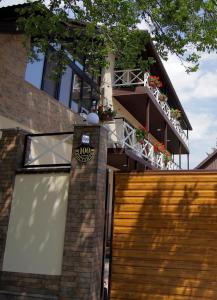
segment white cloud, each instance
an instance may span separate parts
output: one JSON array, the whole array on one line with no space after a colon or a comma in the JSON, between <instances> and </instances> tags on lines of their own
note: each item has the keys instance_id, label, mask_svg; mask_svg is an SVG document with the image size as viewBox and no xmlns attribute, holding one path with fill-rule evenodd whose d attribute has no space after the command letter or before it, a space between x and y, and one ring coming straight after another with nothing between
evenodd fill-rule
<instances>
[{"instance_id":1,"label":"white cloud","mask_svg":"<svg viewBox=\"0 0 217 300\"><path fill-rule=\"evenodd\" d=\"M191 92L193 92L192 95L194 99L198 99L217 98L217 71L210 73L212 72L207 73L202 76L202 73L201 75L196 82L196 84L195 89Z\"/></svg>"},{"instance_id":2,"label":"white cloud","mask_svg":"<svg viewBox=\"0 0 217 300\"><path fill-rule=\"evenodd\" d=\"M181 101L184 105L185 109L194 130L190 134L190 167L193 168L201 162L207 156L206 153L211 153L213 147L215 147L217 135L217 72L216 68L217 56L216 54L210 54L204 53L201 58L201 65L200 70L195 73L187 75L184 68L181 64L178 58L174 56L170 56L168 62L164 62L165 67L177 93Z\"/></svg>"},{"instance_id":3,"label":"white cloud","mask_svg":"<svg viewBox=\"0 0 217 300\"><path fill-rule=\"evenodd\" d=\"M215 115L211 114L201 113L193 113L191 112L187 115L189 115L189 119L191 120L191 125L192 123L193 130L191 134L191 140L194 141L209 139L210 139L211 136L215 136L215 131L213 134L213 128L217 127L217 121Z\"/></svg>"},{"instance_id":4,"label":"white cloud","mask_svg":"<svg viewBox=\"0 0 217 300\"><path fill-rule=\"evenodd\" d=\"M217 71L204 70L207 63L215 65L216 64L217 56L216 54L203 54L201 61L201 69L195 73L187 74L185 70L184 66L182 66L180 60L176 56L172 55L170 56L168 61L164 63L166 69L181 101L186 102L200 99L200 101L212 98L217 98Z\"/></svg>"}]
</instances>

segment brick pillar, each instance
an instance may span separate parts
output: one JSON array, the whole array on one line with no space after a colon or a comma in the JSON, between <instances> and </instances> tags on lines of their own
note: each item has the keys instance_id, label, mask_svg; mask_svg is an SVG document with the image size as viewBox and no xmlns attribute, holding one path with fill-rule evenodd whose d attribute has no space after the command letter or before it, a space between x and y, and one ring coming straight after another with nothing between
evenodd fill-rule
<instances>
[{"instance_id":1,"label":"brick pillar","mask_svg":"<svg viewBox=\"0 0 217 300\"><path fill-rule=\"evenodd\" d=\"M27 133L20 129L5 129L1 130L2 134L0 141L0 272L2 269L3 259L5 247L8 225L13 192L15 177L16 169L21 166L22 158L23 157L24 139L26 134Z\"/></svg>"},{"instance_id":2,"label":"brick pillar","mask_svg":"<svg viewBox=\"0 0 217 300\"><path fill-rule=\"evenodd\" d=\"M100 300L101 277L102 275L103 245L104 227L106 178L107 146L107 132L105 128L100 126L75 126L74 131L73 146L73 150L81 144L81 137L82 133L87 133L90 137L90 144L95 150L95 154L91 161L84 164L80 163L73 156L72 161L72 169L70 175L69 187L68 206L65 238L62 273L60 292L60 300Z\"/></svg>"}]
</instances>

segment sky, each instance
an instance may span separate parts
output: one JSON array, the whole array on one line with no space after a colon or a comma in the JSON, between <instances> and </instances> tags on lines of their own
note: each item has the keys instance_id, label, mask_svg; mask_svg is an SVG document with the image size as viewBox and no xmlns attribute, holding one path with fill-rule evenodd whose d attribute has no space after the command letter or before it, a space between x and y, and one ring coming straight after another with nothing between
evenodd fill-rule
<instances>
[{"instance_id":1,"label":"sky","mask_svg":"<svg viewBox=\"0 0 217 300\"><path fill-rule=\"evenodd\" d=\"M189 143L191 155L190 156L190 168L193 168L205 158L207 157L207 153L211 153L213 148L216 146L217 138L217 54L205 54L202 55L200 69L195 73L187 74L179 59L175 56L170 56L168 61L163 63L164 65L188 117L193 129L190 133Z\"/></svg>"}]
</instances>

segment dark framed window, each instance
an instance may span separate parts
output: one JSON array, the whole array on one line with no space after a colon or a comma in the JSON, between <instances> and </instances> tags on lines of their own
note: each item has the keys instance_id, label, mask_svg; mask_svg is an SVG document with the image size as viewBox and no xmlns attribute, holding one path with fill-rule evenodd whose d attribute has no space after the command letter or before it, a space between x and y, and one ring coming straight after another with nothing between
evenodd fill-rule
<instances>
[{"instance_id":1,"label":"dark framed window","mask_svg":"<svg viewBox=\"0 0 217 300\"><path fill-rule=\"evenodd\" d=\"M69 107L70 103L71 88L73 77L73 73L71 67L67 66L66 70L65 70L64 74L62 74L60 82L59 93L59 101L68 107Z\"/></svg>"},{"instance_id":2,"label":"dark framed window","mask_svg":"<svg viewBox=\"0 0 217 300\"><path fill-rule=\"evenodd\" d=\"M25 79L37 87L40 88L69 108L73 111L77 113L84 111L88 112L91 108L93 100L97 102L99 98L99 90L98 92L99 83L98 78L94 78L88 71L87 66L88 65L84 66L79 62L73 59L72 55L70 58L72 62L66 68L65 72L58 78L54 79L54 73L56 66L57 62L52 59L49 52L45 57L42 53L39 61L35 61L27 64ZM55 51L55 49L51 47L50 52Z\"/></svg>"},{"instance_id":3,"label":"dark framed window","mask_svg":"<svg viewBox=\"0 0 217 300\"><path fill-rule=\"evenodd\" d=\"M42 90L43 90L55 98L57 98L58 88L58 80L56 79L54 79L54 71L56 67L56 62L48 55L45 59L43 74L42 83Z\"/></svg>"},{"instance_id":4,"label":"dark framed window","mask_svg":"<svg viewBox=\"0 0 217 300\"><path fill-rule=\"evenodd\" d=\"M75 73L74 72L73 83L71 87L71 95L70 108L75 112L79 112L80 110L80 105L82 97L82 92L81 94L82 88L82 78Z\"/></svg>"}]
</instances>

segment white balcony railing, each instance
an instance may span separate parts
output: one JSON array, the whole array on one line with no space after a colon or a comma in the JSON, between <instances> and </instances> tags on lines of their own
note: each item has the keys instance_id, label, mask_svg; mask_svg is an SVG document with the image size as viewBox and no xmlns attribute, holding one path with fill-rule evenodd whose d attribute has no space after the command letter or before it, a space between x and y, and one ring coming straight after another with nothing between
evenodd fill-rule
<instances>
[{"instance_id":1,"label":"white balcony railing","mask_svg":"<svg viewBox=\"0 0 217 300\"><path fill-rule=\"evenodd\" d=\"M148 73L144 73L139 69L135 69L131 70L119 70L114 72L113 88L114 87L133 86L138 85L142 85L148 87L150 91L153 95L155 100L161 108L164 113L168 118L171 122L178 133L184 142L188 145L188 138L186 134L182 128L180 122L174 118L173 118L171 114L171 110L167 102L160 101L159 96L161 92L158 88L154 88L149 85L148 78L151 75L147 72Z\"/></svg>"},{"instance_id":2,"label":"white balcony railing","mask_svg":"<svg viewBox=\"0 0 217 300\"><path fill-rule=\"evenodd\" d=\"M136 132L135 134L136 129L122 118L118 118L113 121L104 125L107 127L109 134L109 141L108 148L125 148L131 150L139 157L150 162L151 165L157 168L161 169L172 170L176 170L180 169L178 165L175 162L171 161L166 164L164 161L164 157L162 153L156 154L154 151L154 147L152 143L145 138L143 144L137 142L136 137Z\"/></svg>"}]
</instances>

